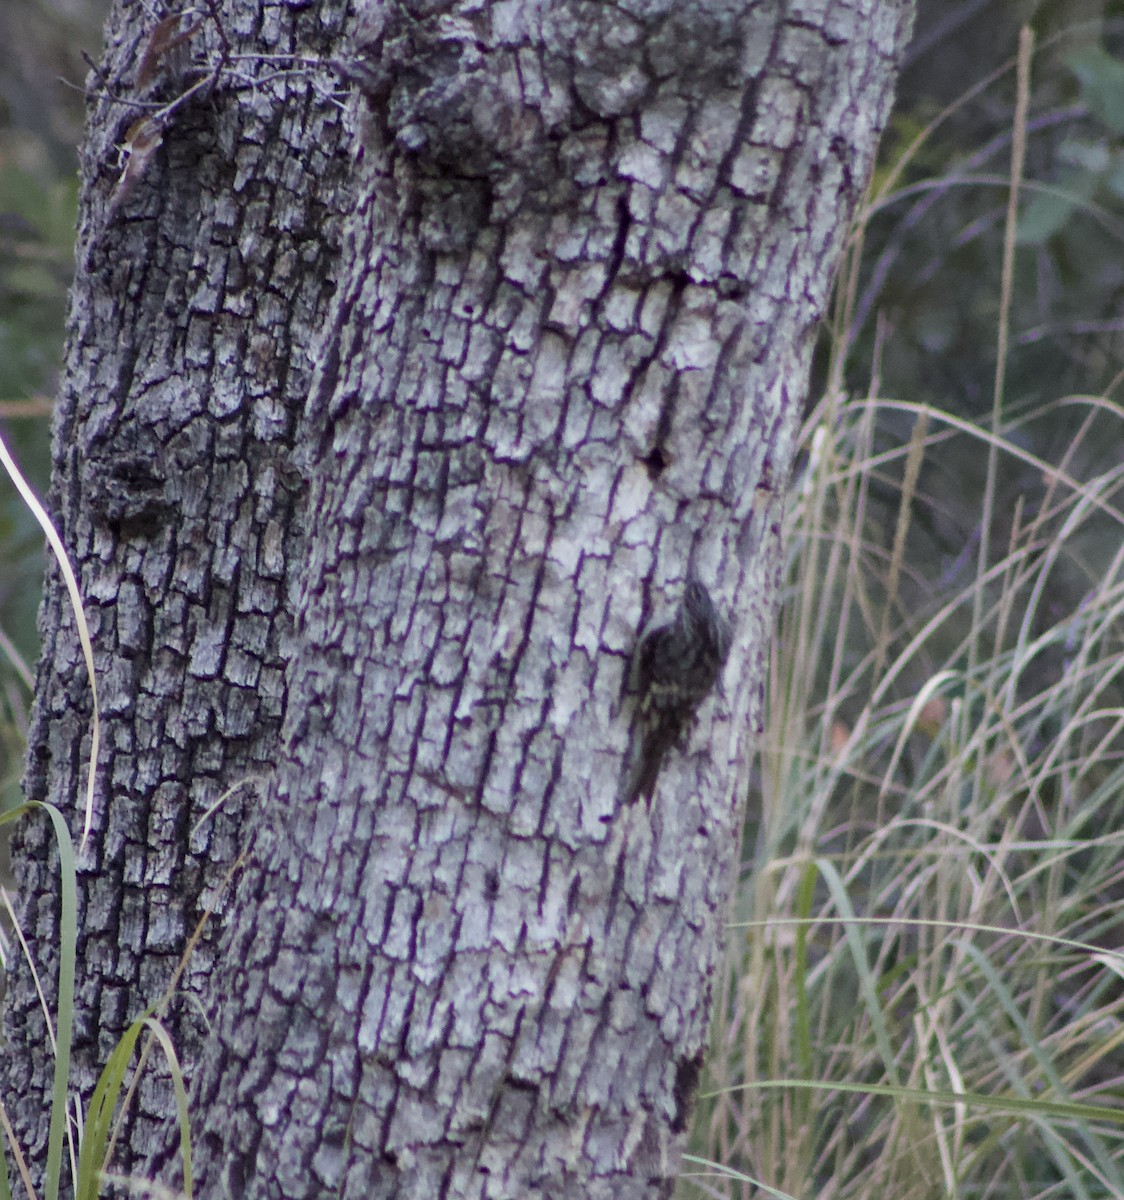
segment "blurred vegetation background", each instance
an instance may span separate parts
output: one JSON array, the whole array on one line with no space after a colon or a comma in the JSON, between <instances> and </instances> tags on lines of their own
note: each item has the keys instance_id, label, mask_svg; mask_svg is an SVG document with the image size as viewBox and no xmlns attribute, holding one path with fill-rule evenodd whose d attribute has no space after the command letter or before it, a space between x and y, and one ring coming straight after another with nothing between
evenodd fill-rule
<instances>
[{"instance_id":1,"label":"blurred vegetation background","mask_svg":"<svg viewBox=\"0 0 1124 1200\"><path fill-rule=\"evenodd\" d=\"M0 4L0 434L41 497L48 484L50 413L63 347L67 288L72 277L77 187L77 146L81 137L85 109L83 52L98 57L108 0L22 0ZM0 809L17 803L32 679L37 653L36 618L44 561L44 535L5 476L0 475Z\"/></svg>"},{"instance_id":2,"label":"blurred vegetation background","mask_svg":"<svg viewBox=\"0 0 1124 1200\"><path fill-rule=\"evenodd\" d=\"M1124 1196L1124 639L1124 504L1124 405L1124 0L923 0L867 211L857 225L818 350L788 519L784 595L773 647L766 730L749 803L743 867L694 1146L698 1159L685 1196L757 1197L760 1179L785 1195L831 1197ZM106 0L24 0L0 6L0 432L41 496L47 489L50 408L62 354L87 54L97 58ZM35 619L43 561L41 532L8 482L0 477L0 806L17 802L36 651ZM1021 97L1015 60L1023 25L1035 35ZM1012 174L1021 174L1017 228L1007 221Z\"/></svg>"},{"instance_id":3,"label":"blurred vegetation background","mask_svg":"<svg viewBox=\"0 0 1124 1200\"><path fill-rule=\"evenodd\" d=\"M765 727L748 808L743 858L684 1197L939 1200L1124 1197L1124 449L1124 3L923 0L867 210L858 219L820 344L786 520L784 588L770 662Z\"/></svg>"}]
</instances>

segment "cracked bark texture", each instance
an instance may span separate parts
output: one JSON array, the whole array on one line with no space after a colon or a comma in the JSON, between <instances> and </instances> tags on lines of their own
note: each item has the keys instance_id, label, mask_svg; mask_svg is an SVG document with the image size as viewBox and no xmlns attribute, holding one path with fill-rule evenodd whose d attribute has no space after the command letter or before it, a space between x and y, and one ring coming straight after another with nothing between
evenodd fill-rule
<instances>
[{"instance_id":1,"label":"cracked bark texture","mask_svg":"<svg viewBox=\"0 0 1124 1200\"><path fill-rule=\"evenodd\" d=\"M813 339L848 223L866 181L910 18L906 3L512 2L406 2L362 8L345 68L361 94L364 150L339 289L301 440L310 539L299 588L284 744L235 902L237 915L216 970L216 1027L195 1086L200 1194L259 1197L634 1197L670 1194L705 1043L713 975L738 841L745 768L760 697L779 560L777 529ZM624 801L637 704L626 683L639 628L676 604L694 571L736 628L724 686L664 765L651 805Z\"/></svg>"},{"instance_id":2,"label":"cracked bark texture","mask_svg":"<svg viewBox=\"0 0 1124 1200\"><path fill-rule=\"evenodd\" d=\"M176 111L141 177L122 196L120 150L136 120L183 94L220 55L220 27L206 19L186 45L143 65L157 19L147 6L122 1L110 15L99 78L92 75L67 357L55 416L51 508L78 574L95 649L103 725L93 836L81 860L75 1079L83 1101L125 1026L167 989L193 929L208 905L220 905L179 986L197 996L214 967L225 874L245 843L243 824L253 792L244 785L194 832L201 816L233 784L269 773L276 759L284 699L293 551L299 538L291 451L311 374L310 348L325 317L337 274L339 219L349 204L352 143L338 74L324 66L302 70L268 55L329 54L337 47L345 19L345 0L268 7L235 3L218 7L231 66ZM52 570L40 619L43 643L26 781L27 795L59 805L80 836L91 718L90 693L65 592ZM36 1170L42 1168L51 1078L50 1049L29 972L17 961L7 983L0 1094ZM57 972L57 860L47 819L34 814L20 822L12 852L27 930L52 1003ZM116 1165L128 1171L163 1128L171 1090L149 1072L124 1132ZM168 1014L181 1051L191 1063L203 1024L190 1003L177 1002Z\"/></svg>"},{"instance_id":3,"label":"cracked bark texture","mask_svg":"<svg viewBox=\"0 0 1124 1200\"><path fill-rule=\"evenodd\" d=\"M129 1019L163 987L195 919L244 845L248 862L186 979L214 1022L192 1077L197 1194L206 1197L634 1197L670 1194L705 1045L713 973L736 855L747 758L758 716L779 560L777 533L811 349L849 221L864 189L912 14L910 0L424 0L268 6L232 0L220 9L233 50L212 93L179 113L144 176L108 222L110 148L128 121L94 106L70 364L56 432L55 501L93 613L108 713L97 828L84 882L83 1064L90 1071ZM650 804L624 802L638 704L628 676L640 629L670 616L693 572L735 630L723 684L665 760ZM30 776L31 792L74 805L88 714L75 643L52 580ZM167 1098L150 1082L121 1165L176 1183L173 1134L154 1135ZM22 837L32 927L49 945L55 904L44 829L29 822ZM266 53L328 56L354 89L350 121L332 106L323 75ZM252 801L240 793L193 836L194 821L225 789L251 773L269 775ZM189 57L214 61L223 41L207 14ZM134 48L111 44L109 79L137 74ZM2 1067L6 1089L48 1075L32 1060ZM25 1046L34 1014L26 993L9 1026ZM272 83L238 87L250 64ZM197 1031L179 1027L193 1062Z\"/></svg>"}]
</instances>

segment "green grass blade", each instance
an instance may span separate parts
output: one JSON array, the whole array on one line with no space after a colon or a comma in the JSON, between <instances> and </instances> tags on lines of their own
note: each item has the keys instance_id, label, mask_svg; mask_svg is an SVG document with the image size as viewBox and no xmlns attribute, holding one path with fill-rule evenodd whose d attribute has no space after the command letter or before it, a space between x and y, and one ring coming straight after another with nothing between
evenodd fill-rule
<instances>
[{"instance_id":1,"label":"green grass blade","mask_svg":"<svg viewBox=\"0 0 1124 1200\"><path fill-rule=\"evenodd\" d=\"M53 805L33 801L33 806L45 810L52 822L59 854L60 882L60 908L58 1006L56 1022L56 1047L48 1144L45 1200L58 1200L61 1182L64 1146L67 1129L67 1104L73 1029L77 914L76 875L73 843L63 815Z\"/></svg>"}]
</instances>

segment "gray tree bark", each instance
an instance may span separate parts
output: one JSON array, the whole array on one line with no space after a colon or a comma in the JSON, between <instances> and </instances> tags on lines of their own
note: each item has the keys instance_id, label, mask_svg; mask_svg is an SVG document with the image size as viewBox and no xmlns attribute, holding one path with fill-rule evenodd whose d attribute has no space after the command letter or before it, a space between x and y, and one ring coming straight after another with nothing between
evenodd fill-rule
<instances>
[{"instance_id":1,"label":"gray tree bark","mask_svg":"<svg viewBox=\"0 0 1124 1200\"><path fill-rule=\"evenodd\" d=\"M209 907L217 907L179 985L199 996L214 968L227 872L244 845L250 786L240 786L196 832L196 823L230 787L268 774L276 761L285 683L300 474L288 464L311 375L310 347L328 312L337 274L341 215L350 205L354 137L342 105L347 93L333 68L292 60L294 46L312 59L334 55L343 35L346 0L325 0L314 7L231 4L178 47L168 44L197 23L197 15L161 33L146 5L117 3L107 23L105 56L89 82L90 98L66 364L56 410L50 506L78 574L96 653L103 733L92 838L81 860L75 1084L84 1100L125 1026L169 986L192 933ZM90 693L65 590L52 570L40 619L43 644L25 787L29 798L50 801L71 815L76 842L81 830L91 718ZM30 974L18 961L8 977L0 1091L33 1164L42 1165L51 1085L50 1047ZM27 931L52 1001L57 970L57 862L48 823L40 816L21 823L12 852ZM126 1124L117 1164L127 1171L145 1158L132 1152L159 1138L170 1105L170 1088L150 1073ZM182 1053L192 1062L203 1025L193 1005L179 1001L168 1015ZM160 112L206 78L195 67L220 62L226 51L229 65L164 116Z\"/></svg>"},{"instance_id":2,"label":"gray tree bark","mask_svg":"<svg viewBox=\"0 0 1124 1200\"><path fill-rule=\"evenodd\" d=\"M811 347L849 220L865 185L912 13L909 0L760 0L405 2L270 8L230 0L186 44L194 61L220 64L213 88L182 108L125 192L104 166L124 118L97 108L85 165L84 235L68 376L56 433L56 502L97 626L109 727L94 848L85 883L82 1063L91 1071L127 1021L164 986L194 922L244 846L247 864L186 977L215 1023L203 1046L189 1023L177 1029L193 1071L198 1195L265 1197L625 1197L669 1194L705 1045L710 986L738 843L746 759L757 719L779 559L777 531ZM693 576L735 631L722 686L665 756L650 802L628 800L640 731L631 667L639 630L670 615ZM74 642L52 582L30 790L71 804L88 720ZM149 1088L121 1165L174 1181L161 1088ZM55 907L42 832L29 825L21 849L33 928L49 931ZM268 51L331 59L354 87L355 141L318 68L285 58L263 83ZM198 814L247 773L266 775L259 802L227 804L192 837ZM135 86L151 40L117 40L105 76ZM15 985L9 1032L30 1042L31 1002ZM33 1055L4 1069L7 1088L48 1076Z\"/></svg>"}]
</instances>

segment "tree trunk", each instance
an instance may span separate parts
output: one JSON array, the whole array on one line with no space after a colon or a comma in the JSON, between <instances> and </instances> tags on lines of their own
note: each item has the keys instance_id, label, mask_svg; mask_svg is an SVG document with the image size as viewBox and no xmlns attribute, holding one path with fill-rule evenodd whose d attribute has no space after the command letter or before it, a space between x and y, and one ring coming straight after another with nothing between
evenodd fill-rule
<instances>
[{"instance_id":1,"label":"tree trunk","mask_svg":"<svg viewBox=\"0 0 1124 1200\"><path fill-rule=\"evenodd\" d=\"M705 1045L709 994L741 824L740 801L761 689L779 559L777 530L812 343L850 216L863 192L910 18L909 0L859 0L854 5L696 0L611 6L586 1L360 4L342 39L340 9L328 3L267 10L234 0L156 64L181 93L195 77L171 66L184 52L217 68L214 83L174 113L158 147L122 186L105 167L126 120L106 101L96 108L85 164L84 223L69 370L56 431L56 506L96 625L107 731L93 849L84 876L83 1084L131 1017L157 996L235 856L249 846L238 889L191 957L185 982L214 1020L192 1080L199 1196L624 1197L668 1194ZM71 626L55 579L50 582L29 790L73 807L89 716ZM669 621L685 594L705 596L734 635L718 689L683 687L682 637L656 666L634 669L639 631ZM172 1178L164 1091L149 1088L118 1165ZM29 822L20 848L32 930L49 930L56 906L42 827ZM634 798L652 705L673 713L648 794ZM111 53L106 85L142 87L153 36ZM326 65L264 54L330 58L355 88L356 143L328 91ZM39 1040L26 985L14 985L10 1034L19 1047ZM249 775L268 776L252 805L244 789L192 833L206 806ZM48 1078L42 1055L29 1052L5 1076L6 1088ZM191 1063L198 1035L187 1021L176 1030ZM43 1141L34 1111L20 1131Z\"/></svg>"},{"instance_id":2,"label":"tree trunk","mask_svg":"<svg viewBox=\"0 0 1124 1200\"><path fill-rule=\"evenodd\" d=\"M146 5L118 3L107 25L107 51L91 89L66 366L55 417L51 509L78 574L96 653L103 737L92 835L81 863L74 1083L85 1102L100 1068L128 1023L167 989L192 932L209 906L219 905L179 985L199 996L214 968L227 872L244 845L252 782L273 770L285 700L285 641L292 627L291 583L298 529L291 448L311 377L310 347L327 314L338 271L340 217L350 203L353 147L337 73L265 55L333 54L342 35L346 0L326 0L315 7L270 8L270 21L259 24L256 5L232 5L221 24L205 20L182 47L164 47ZM57 804L80 836L91 723L90 693L65 590L52 570L40 618L43 643L25 787L28 797ZM0 1090L33 1163L42 1163L51 1079L51 1053L30 974L18 964L8 982ZM52 1001L57 970L58 872L49 825L40 815L21 822L12 855L33 949ZM117 1162L127 1169L140 1160L131 1151L158 1138L169 1109L171 1088L150 1078L132 1111ZM228 40L232 65L156 123L164 136L147 154L141 121L200 81L190 61L217 62ZM182 1053L191 1062L203 1025L193 1005L177 1002L169 1015ZM232 786L237 788L196 832L201 816ZM198 18L185 18L164 41L190 29ZM121 167L121 144L142 146ZM253 53L253 67L232 57Z\"/></svg>"}]
</instances>

